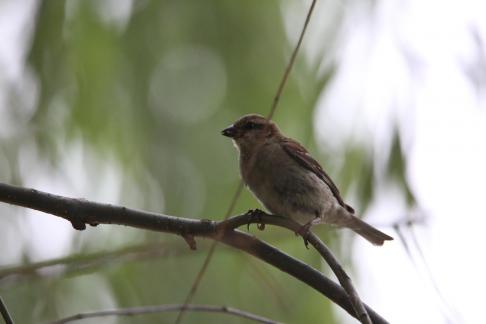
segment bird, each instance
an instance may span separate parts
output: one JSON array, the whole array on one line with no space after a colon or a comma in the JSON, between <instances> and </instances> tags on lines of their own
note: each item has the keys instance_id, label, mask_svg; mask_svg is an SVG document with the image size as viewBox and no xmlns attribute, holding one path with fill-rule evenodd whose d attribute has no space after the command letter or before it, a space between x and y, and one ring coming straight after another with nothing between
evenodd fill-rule
<instances>
[{"instance_id":1,"label":"bird","mask_svg":"<svg viewBox=\"0 0 486 324\"><path fill-rule=\"evenodd\" d=\"M240 118L220 133L225 136L231 138L239 153L239 161L240 173L243 181L253 194L270 213L279 216L289 218L302 225L300 234L308 232L311 226L323 223L348 228L355 232L374 245L383 245L385 241L394 239L368 224L355 215L355 210L349 205L345 203L337 187L321 166L301 144L291 138L284 136L274 122L258 114L249 114Z\"/></svg>"}]
</instances>

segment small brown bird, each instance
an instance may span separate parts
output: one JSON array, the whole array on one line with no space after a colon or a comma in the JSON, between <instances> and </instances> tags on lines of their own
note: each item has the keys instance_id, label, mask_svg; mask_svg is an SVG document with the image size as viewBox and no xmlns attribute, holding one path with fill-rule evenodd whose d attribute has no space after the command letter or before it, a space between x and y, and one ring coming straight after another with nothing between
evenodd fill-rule
<instances>
[{"instance_id":1,"label":"small brown bird","mask_svg":"<svg viewBox=\"0 0 486 324\"><path fill-rule=\"evenodd\" d=\"M326 223L349 228L365 238L374 245L383 245L384 241L394 239L354 216L354 209L346 204L340 195L339 190L317 161L311 157L304 147L297 142L282 135L275 123L259 115L251 114L242 117L232 125L222 131L223 135L232 138L235 145L239 151L240 172L244 182L265 207L273 214L289 218L304 226L305 232L311 225Z\"/></svg>"}]
</instances>

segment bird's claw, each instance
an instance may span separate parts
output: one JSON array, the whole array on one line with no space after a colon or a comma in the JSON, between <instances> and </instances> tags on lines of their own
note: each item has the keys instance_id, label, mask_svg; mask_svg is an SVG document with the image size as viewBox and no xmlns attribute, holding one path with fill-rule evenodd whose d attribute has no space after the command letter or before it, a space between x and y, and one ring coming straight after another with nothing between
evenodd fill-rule
<instances>
[{"instance_id":1,"label":"bird's claw","mask_svg":"<svg viewBox=\"0 0 486 324\"><path fill-rule=\"evenodd\" d=\"M307 245L309 245L309 241L308 241L307 237L303 237L304 244L307 250L308 248L309 250L309 246Z\"/></svg>"},{"instance_id":2,"label":"bird's claw","mask_svg":"<svg viewBox=\"0 0 486 324\"><path fill-rule=\"evenodd\" d=\"M306 248L309 249L308 244L309 244L310 228L312 224L311 222L301 226L295 233L297 236L301 236L303 238L304 242Z\"/></svg>"},{"instance_id":3,"label":"bird's claw","mask_svg":"<svg viewBox=\"0 0 486 324\"><path fill-rule=\"evenodd\" d=\"M250 210L246 213L250 216L250 218L247 224L247 229L249 232L250 228L250 224L253 223L257 223L257 228L262 231L265 229L265 225L263 222L262 217L265 213L262 211L258 209L252 209L254 210Z\"/></svg>"}]
</instances>

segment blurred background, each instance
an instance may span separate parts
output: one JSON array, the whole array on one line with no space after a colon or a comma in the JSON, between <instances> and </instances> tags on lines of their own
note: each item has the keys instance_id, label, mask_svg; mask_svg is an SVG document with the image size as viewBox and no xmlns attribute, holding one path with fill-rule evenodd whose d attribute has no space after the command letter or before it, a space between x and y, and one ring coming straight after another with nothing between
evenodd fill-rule
<instances>
[{"instance_id":1,"label":"blurred background","mask_svg":"<svg viewBox=\"0 0 486 324\"><path fill-rule=\"evenodd\" d=\"M267 114L280 79L300 32L310 1L242 1L72 0L66 1L0 0L0 181L54 193L185 217L222 219L239 180L236 151L231 144L219 131L245 113ZM345 197L366 220L396 238L379 249L347 231L320 226L316 231L331 247L349 271L363 300L392 323L480 323L486 270L484 254L486 216L483 207L486 177L486 2L479 0L441 2L432 0L355 1L319 0L301 51L274 118L284 133L299 140L320 160ZM200 239L195 253L179 237L116 226L100 226L77 233L67 221L31 210L0 204L0 293L17 323L38 323L86 311L157 304L182 303L205 256L209 242ZM355 323L349 316L304 284L243 253L220 245L193 302L232 306L287 323ZM253 227L250 232L328 274L328 267L291 232L268 226L263 233ZM176 312L130 318L104 318L103 323L173 323ZM186 313L185 323L247 323L242 319L216 314ZM260 206L246 190L238 201L235 214Z\"/></svg>"}]
</instances>

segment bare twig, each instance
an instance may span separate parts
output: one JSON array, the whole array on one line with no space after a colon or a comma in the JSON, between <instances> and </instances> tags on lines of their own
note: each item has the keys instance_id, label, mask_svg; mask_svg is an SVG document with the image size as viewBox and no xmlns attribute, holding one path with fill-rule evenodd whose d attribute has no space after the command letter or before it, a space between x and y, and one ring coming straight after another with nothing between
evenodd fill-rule
<instances>
[{"instance_id":1,"label":"bare twig","mask_svg":"<svg viewBox=\"0 0 486 324\"><path fill-rule=\"evenodd\" d=\"M11 282L16 282L22 277L32 276L37 277L41 276L39 272L40 269L51 268L58 266L62 266L62 275L80 272L88 272L105 265L124 261L132 261L169 255L176 255L189 253L183 244L171 244L167 242L158 243L147 243L130 246L108 251L102 251L91 253L79 253L53 259L14 266L0 267L0 283ZM54 274L59 275L58 271ZM41 277L45 277L44 273Z\"/></svg>"},{"instance_id":2,"label":"bare twig","mask_svg":"<svg viewBox=\"0 0 486 324\"><path fill-rule=\"evenodd\" d=\"M186 311L201 312L220 313L245 318L259 323L272 324L278 324L279 322L232 307L212 305L181 305L178 304L174 305L160 305L137 307L125 308L92 312L81 313L50 322L49 324L61 324L84 319L111 316L133 316L165 312L180 311L183 307Z\"/></svg>"},{"instance_id":3,"label":"bare twig","mask_svg":"<svg viewBox=\"0 0 486 324\"><path fill-rule=\"evenodd\" d=\"M316 0L313 0L309 9L302 29L297 43L294 49L290 59L280 83L273 101L269 115L268 114L267 119L271 120L273 116L279 102L280 97L287 82L288 77L292 69L299 50L308 25L316 3Z\"/></svg>"},{"instance_id":4,"label":"bare twig","mask_svg":"<svg viewBox=\"0 0 486 324\"><path fill-rule=\"evenodd\" d=\"M329 265L348 295L358 318L362 323L371 324L371 320L357 292L354 287L350 278L336 259L332 253L320 239L313 233L309 231L306 237L306 239L321 255ZM290 219L273 215L269 215L259 210L259 218L266 224L271 224L287 228L297 233L302 226ZM246 216L235 216L223 224L230 227L238 227L247 223Z\"/></svg>"},{"instance_id":5,"label":"bare twig","mask_svg":"<svg viewBox=\"0 0 486 324\"><path fill-rule=\"evenodd\" d=\"M244 224L260 222L250 215L246 214L231 218L224 222L191 219L146 212L113 205L97 203L79 199L68 198L39 191L0 183L0 201L41 211L64 218L72 223L75 228L86 228L86 224L115 224L180 235L189 235L210 238L246 252L287 273L317 290L341 307L354 317L358 317L346 292L339 286L315 269L256 238L233 228ZM381 316L365 305L366 310L374 323L388 323ZM275 216L262 217L262 222L283 226L282 224L277 224L277 219L283 219Z\"/></svg>"},{"instance_id":6,"label":"bare twig","mask_svg":"<svg viewBox=\"0 0 486 324\"><path fill-rule=\"evenodd\" d=\"M416 250L418 252L419 258L425 271L425 274L436 294L439 300L442 305L441 311L444 318L447 323L452 323L456 322L450 318L455 315L452 307L445 297L436 281L419 242L414 230L415 223L411 221L403 226L406 229L408 229L409 235ZM419 274L417 263L411 252L406 239L399 226L395 227L395 229L400 236L400 238L405 250L416 270Z\"/></svg>"},{"instance_id":7,"label":"bare twig","mask_svg":"<svg viewBox=\"0 0 486 324\"><path fill-rule=\"evenodd\" d=\"M352 283L351 278L347 274L342 267L338 262L332 253L318 237L314 233L310 233L306 238L316 249L327 262L338 279L341 285L347 293L349 297L357 316L361 323L368 324L372 323L370 318L359 296Z\"/></svg>"},{"instance_id":8,"label":"bare twig","mask_svg":"<svg viewBox=\"0 0 486 324\"><path fill-rule=\"evenodd\" d=\"M175 321L176 324L181 322L186 309L184 306L189 304L192 300L205 273L208 267L217 246L219 239L215 239L211 244L210 248L202 265L199 271L183 304L183 306L180 310ZM224 220L227 220L233 211L235 206L238 199L241 194L243 187L243 183L241 179L238 186L225 215Z\"/></svg>"},{"instance_id":9,"label":"bare twig","mask_svg":"<svg viewBox=\"0 0 486 324\"><path fill-rule=\"evenodd\" d=\"M4 320L5 324L12 324L14 323L9 313L5 303L4 302L0 296L0 313L2 316Z\"/></svg>"},{"instance_id":10,"label":"bare twig","mask_svg":"<svg viewBox=\"0 0 486 324\"><path fill-rule=\"evenodd\" d=\"M291 310L289 301L286 301L283 297L286 287L283 285L279 285L275 277L270 273L261 267L262 265L252 258L248 258L248 264L249 268L253 273L256 279L260 281L261 285L266 287L265 291L270 294L275 303L279 308L279 312L289 315Z\"/></svg>"},{"instance_id":11,"label":"bare twig","mask_svg":"<svg viewBox=\"0 0 486 324\"><path fill-rule=\"evenodd\" d=\"M413 256L412 252L403 232L399 223L395 223L393 226L394 230L395 230L400 241L407 255L415 268L417 269L417 265Z\"/></svg>"}]
</instances>

